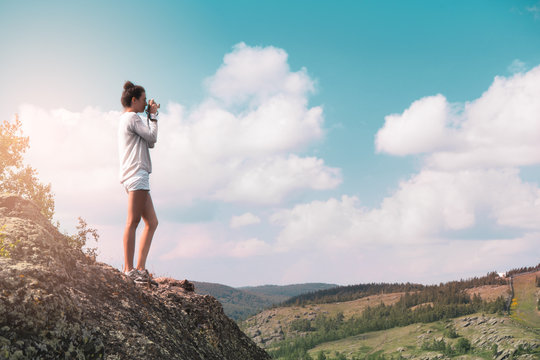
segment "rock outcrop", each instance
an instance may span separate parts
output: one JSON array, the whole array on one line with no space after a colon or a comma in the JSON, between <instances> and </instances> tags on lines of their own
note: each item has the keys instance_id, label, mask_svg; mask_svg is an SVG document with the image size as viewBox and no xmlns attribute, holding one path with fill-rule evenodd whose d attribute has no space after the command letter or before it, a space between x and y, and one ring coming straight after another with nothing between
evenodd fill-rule
<instances>
[{"instance_id":1,"label":"rock outcrop","mask_svg":"<svg viewBox=\"0 0 540 360\"><path fill-rule=\"evenodd\" d=\"M253 343L223 311L221 304L212 297L195 294L189 283L166 278L157 278L159 286L148 288L137 286L120 272L108 265L94 261L69 244L69 240L42 216L34 204L19 197L5 194L0 196L0 245L5 251L0 254L0 359L181 359L186 360L209 359L224 360L270 359L269 355Z\"/></svg>"}]
</instances>

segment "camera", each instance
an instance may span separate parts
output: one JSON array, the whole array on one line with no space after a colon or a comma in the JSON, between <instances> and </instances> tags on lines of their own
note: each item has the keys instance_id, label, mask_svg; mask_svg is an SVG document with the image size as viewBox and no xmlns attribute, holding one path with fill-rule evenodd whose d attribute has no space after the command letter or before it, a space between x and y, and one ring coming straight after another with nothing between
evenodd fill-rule
<instances>
[{"instance_id":1,"label":"camera","mask_svg":"<svg viewBox=\"0 0 540 360\"><path fill-rule=\"evenodd\" d=\"M158 104L153 100L155 99L151 99L148 103L145 111L148 116L150 116L150 113L151 103L153 103L157 105L157 109L161 108L160 107L160 104Z\"/></svg>"}]
</instances>

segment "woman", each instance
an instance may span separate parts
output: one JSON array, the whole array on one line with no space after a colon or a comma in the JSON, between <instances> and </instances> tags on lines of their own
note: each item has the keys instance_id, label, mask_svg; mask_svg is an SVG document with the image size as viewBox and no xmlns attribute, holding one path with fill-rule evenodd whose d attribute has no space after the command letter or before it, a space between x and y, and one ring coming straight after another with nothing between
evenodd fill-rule
<instances>
[{"instance_id":1,"label":"woman","mask_svg":"<svg viewBox=\"0 0 540 360\"><path fill-rule=\"evenodd\" d=\"M157 140L157 118L159 106L152 98L148 105L148 120L144 122L138 114L144 111L147 105L145 92L144 88L127 81L124 85L121 101L124 111L120 118L118 135L120 164L120 181L123 185L128 195L128 210L126 226L123 237L124 251L124 273L135 282L142 283L154 282L146 269L146 261L154 233L157 227L158 222L149 191L149 175L152 170L149 148L153 148ZM142 216L145 226L141 238L139 249L137 266L133 267L136 229Z\"/></svg>"}]
</instances>

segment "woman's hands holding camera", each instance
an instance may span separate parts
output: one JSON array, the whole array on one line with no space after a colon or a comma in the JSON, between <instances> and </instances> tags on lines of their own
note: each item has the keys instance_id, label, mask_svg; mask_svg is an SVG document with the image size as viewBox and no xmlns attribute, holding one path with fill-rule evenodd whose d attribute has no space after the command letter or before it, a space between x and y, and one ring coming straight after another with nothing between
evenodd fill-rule
<instances>
[{"instance_id":1,"label":"woman's hands holding camera","mask_svg":"<svg viewBox=\"0 0 540 360\"><path fill-rule=\"evenodd\" d=\"M159 108L160 108L160 104L157 104L154 99L150 99L150 100L148 103L148 109L147 111L151 114L155 114L157 113Z\"/></svg>"}]
</instances>

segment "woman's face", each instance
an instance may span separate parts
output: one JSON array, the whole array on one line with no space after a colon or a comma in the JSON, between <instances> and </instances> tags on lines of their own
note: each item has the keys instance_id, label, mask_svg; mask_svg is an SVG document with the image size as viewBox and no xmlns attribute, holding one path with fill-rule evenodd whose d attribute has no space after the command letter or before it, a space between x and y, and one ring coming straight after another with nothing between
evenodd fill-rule
<instances>
[{"instance_id":1,"label":"woman's face","mask_svg":"<svg viewBox=\"0 0 540 360\"><path fill-rule=\"evenodd\" d=\"M146 93L144 91L139 98L140 99L138 99L134 97L132 98L132 102L131 107L135 112L139 113L144 112L145 108L147 105L146 97Z\"/></svg>"}]
</instances>

